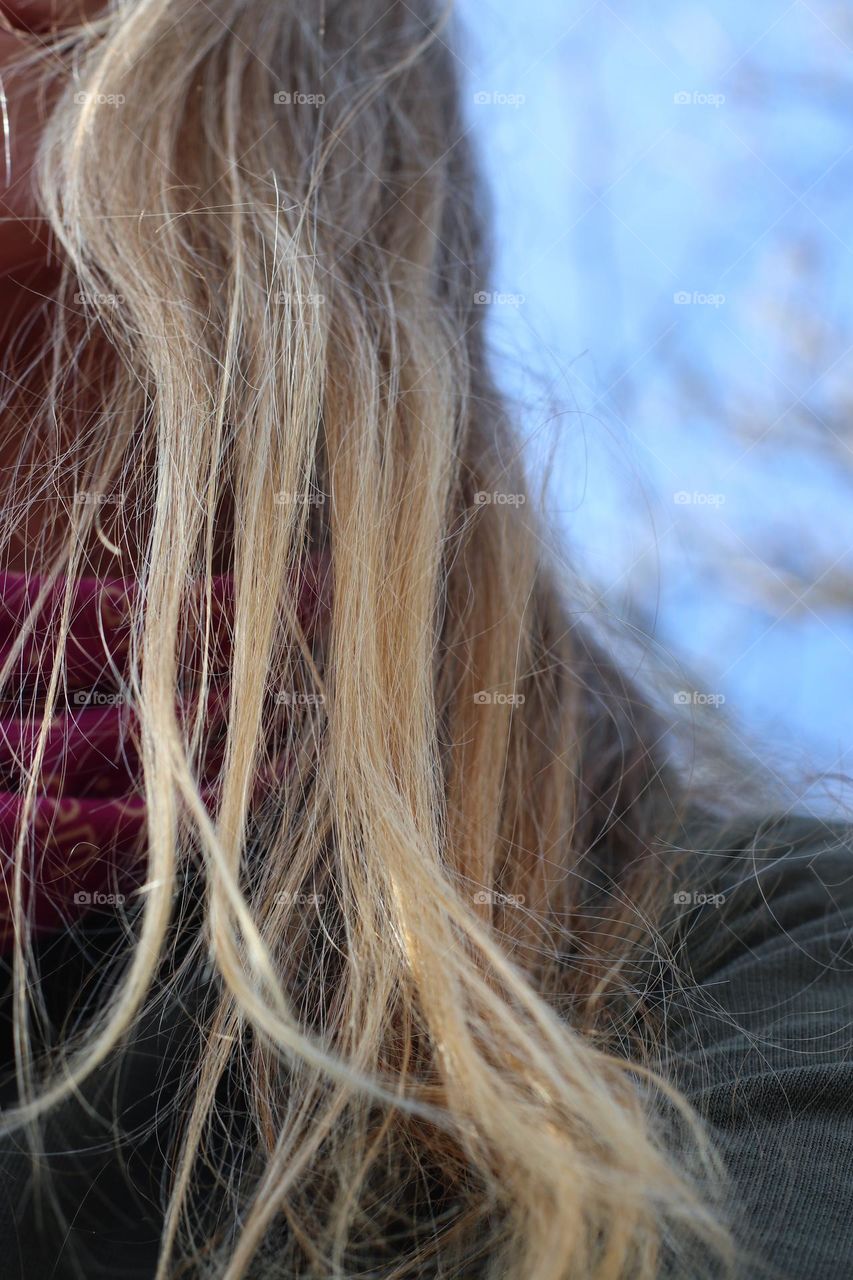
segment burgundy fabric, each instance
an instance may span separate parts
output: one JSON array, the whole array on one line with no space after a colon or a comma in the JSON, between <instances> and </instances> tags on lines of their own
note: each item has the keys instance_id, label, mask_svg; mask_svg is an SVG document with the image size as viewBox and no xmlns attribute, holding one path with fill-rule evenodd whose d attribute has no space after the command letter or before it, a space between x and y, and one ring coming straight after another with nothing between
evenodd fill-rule
<instances>
[{"instance_id":1,"label":"burgundy fabric","mask_svg":"<svg viewBox=\"0 0 853 1280\"><path fill-rule=\"evenodd\" d=\"M78 916L97 909L114 912L144 880L145 804L139 781L139 756L135 717L120 692L129 657L130 609L137 584L129 579L81 578L75 585L65 657L66 686L58 698L39 773L34 810L21 860L23 898L36 935L61 929ZM45 675L49 678L56 646L57 622L66 589L64 581L51 585L39 606L44 579L10 572L0 575L0 662L6 663L32 607L37 607L35 625L15 659L0 701L0 954L12 946L11 904L18 824L42 719ZM208 739L202 778L203 787L212 795L222 754L217 749L226 708L232 581L224 576L215 578L211 626L213 662L212 690L206 716ZM320 614L322 586L316 561L309 563L298 588L298 615L309 632ZM182 671L186 677L196 665L189 643Z\"/></svg>"}]
</instances>

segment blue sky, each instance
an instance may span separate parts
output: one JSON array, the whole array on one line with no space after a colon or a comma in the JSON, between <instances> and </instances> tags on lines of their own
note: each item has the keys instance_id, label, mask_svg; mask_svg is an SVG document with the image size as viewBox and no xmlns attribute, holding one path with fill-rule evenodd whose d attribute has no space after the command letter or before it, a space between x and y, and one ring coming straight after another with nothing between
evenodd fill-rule
<instances>
[{"instance_id":1,"label":"blue sky","mask_svg":"<svg viewBox=\"0 0 853 1280\"><path fill-rule=\"evenodd\" d=\"M645 2L462 0L462 59L470 121L483 153L497 230L493 289L506 299L489 307L499 376L518 403L535 475L547 477L547 513L610 608L646 625L689 687L722 693L737 731L796 777L804 767L853 772L853 604L827 588L853 571L853 437L846 410L853 409L853 208L853 11L838 3Z\"/></svg>"}]
</instances>

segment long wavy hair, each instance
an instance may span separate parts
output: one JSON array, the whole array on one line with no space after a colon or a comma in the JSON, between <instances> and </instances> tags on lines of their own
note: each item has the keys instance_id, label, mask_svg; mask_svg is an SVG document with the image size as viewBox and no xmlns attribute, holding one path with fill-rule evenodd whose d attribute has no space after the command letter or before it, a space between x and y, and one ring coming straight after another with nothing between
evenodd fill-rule
<instances>
[{"instance_id":1,"label":"long wavy hair","mask_svg":"<svg viewBox=\"0 0 853 1280\"><path fill-rule=\"evenodd\" d=\"M51 110L39 153L39 214L48 224L58 274L40 314L36 354L3 381L3 409L28 421L4 525L7 544L36 505L45 513L29 553L43 573L72 582L99 544L139 580L125 693L140 726L141 775L147 807L146 875L98 998L48 1047L20 868L16 874L15 1030L19 1103L3 1123L30 1128L125 1047L136 1026L176 990L198 990L171 1108L158 1280L171 1276L486 1276L493 1280L652 1278L677 1252L723 1248L724 1236L706 1202L701 1140L679 1095L658 1077L647 986L666 959L657 926L672 891L672 847L689 799L659 743L664 730L642 696L604 655L567 599L527 488L511 420L488 365L477 293L490 285L481 194L466 135L445 9L437 0L114 0L98 17L45 38L29 59L44 73ZM214 798L203 791L204 716L176 708L190 666L196 708L212 687L212 577L225 570L234 580L223 762ZM324 625L309 635L294 606L294 585L309 558L322 565L329 605ZM52 668L41 743L64 683L61 650ZM40 783L31 768L17 852L24 850ZM284 755L274 787L255 780ZM74 501L88 491L112 496L109 504Z\"/></svg>"}]
</instances>

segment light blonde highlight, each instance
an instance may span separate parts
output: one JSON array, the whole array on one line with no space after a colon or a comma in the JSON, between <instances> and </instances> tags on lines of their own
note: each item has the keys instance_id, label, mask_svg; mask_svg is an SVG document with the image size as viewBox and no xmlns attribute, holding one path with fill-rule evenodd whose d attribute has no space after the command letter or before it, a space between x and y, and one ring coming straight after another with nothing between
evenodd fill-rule
<instances>
[{"instance_id":1,"label":"light blonde highlight","mask_svg":"<svg viewBox=\"0 0 853 1280\"><path fill-rule=\"evenodd\" d=\"M35 1055L29 938L18 871L17 1014L21 1108L8 1124L32 1124L119 1052L141 1017L180 978L206 985L186 1070L157 1277L373 1276L484 1275L490 1280L655 1277L668 1253L724 1249L725 1237L693 1177L708 1174L690 1114L645 1055L634 963L650 948L671 872L660 854L685 802L660 752L656 719L569 615L532 509L477 497L528 492L510 421L488 369L476 296L486 267L478 199L440 6L367 0L327 7L231 0L118 3L86 27L57 37L51 48L71 74L52 112L41 156L40 200L63 264L46 349L52 376L36 416L73 519L70 537L53 521L55 575L84 571L98 513L72 497L86 488L120 494L106 537L140 578L128 696L140 721L149 872L113 996L59 1054ZM222 515L235 591L225 762L215 808L200 793L203 723L175 711L190 631L206 637L196 681L199 707L210 689L211 602ZM318 547L328 559L330 623L318 639L307 636L294 610L293 583ZM51 436L91 363L100 409L81 437ZM656 1105L677 1114L696 1151L693 1166L668 1154ZM277 794L258 804L254 782L275 751L294 761ZM284 725L270 710L270 693L285 685L306 695ZM238 1093L248 1118L231 1124L222 1094ZM121 298L120 306L79 308L74 296ZM211 1177L221 1200L211 1216L199 1187ZM45 727L63 681L58 657L45 712Z\"/></svg>"}]
</instances>

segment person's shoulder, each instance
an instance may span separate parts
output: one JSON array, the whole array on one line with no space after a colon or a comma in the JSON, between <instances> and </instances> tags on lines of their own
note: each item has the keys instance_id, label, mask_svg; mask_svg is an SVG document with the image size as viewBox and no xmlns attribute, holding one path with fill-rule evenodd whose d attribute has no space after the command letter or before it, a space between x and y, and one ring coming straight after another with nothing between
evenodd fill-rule
<instances>
[{"instance_id":1,"label":"person's shoulder","mask_svg":"<svg viewBox=\"0 0 853 1280\"><path fill-rule=\"evenodd\" d=\"M693 827L673 905L671 948L675 980L668 994L665 1042L670 1074L704 1119L729 1176L731 1214L740 1251L752 1260L746 1273L833 1280L853 1275L853 1049L853 829L847 824L785 814L747 823Z\"/></svg>"},{"instance_id":2,"label":"person's shoulder","mask_svg":"<svg viewBox=\"0 0 853 1280\"><path fill-rule=\"evenodd\" d=\"M748 966L787 955L795 967L807 971L812 964L827 960L849 938L853 923L853 825L802 814L782 814L722 823L707 817L696 818L685 829L685 842L669 922L680 963L694 982L708 981L725 966L741 963Z\"/></svg>"}]
</instances>

